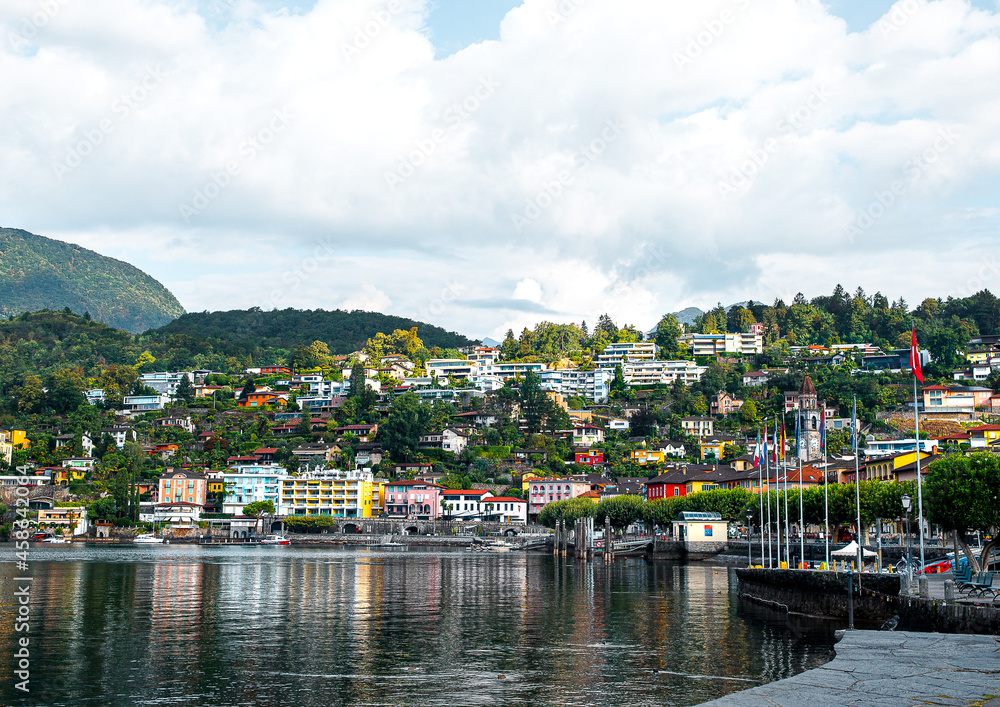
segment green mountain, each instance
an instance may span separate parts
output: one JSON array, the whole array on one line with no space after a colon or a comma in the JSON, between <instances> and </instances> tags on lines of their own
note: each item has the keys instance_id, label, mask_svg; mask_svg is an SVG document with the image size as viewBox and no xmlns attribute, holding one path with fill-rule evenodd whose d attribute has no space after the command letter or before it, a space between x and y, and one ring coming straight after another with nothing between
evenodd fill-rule
<instances>
[{"instance_id":1,"label":"green mountain","mask_svg":"<svg viewBox=\"0 0 1000 707\"><path fill-rule=\"evenodd\" d=\"M45 309L59 310L67 307L77 313L89 312L92 318L117 328L138 333L162 325L185 313L184 309L173 295L160 283L134 266L75 245L39 236L23 230L0 228L0 314L8 316Z\"/></svg>"},{"instance_id":2,"label":"green mountain","mask_svg":"<svg viewBox=\"0 0 1000 707\"><path fill-rule=\"evenodd\" d=\"M332 354L346 354L362 348L369 338L380 332L388 334L397 329L407 330L417 326L419 336L425 347L456 348L477 343L465 336L407 318L357 310L353 311L299 310L291 309L268 311L253 308L249 310L189 313L149 334L154 337L181 336L211 342L218 351L231 348L225 344L252 344L258 348L291 349L317 341L326 342Z\"/></svg>"}]
</instances>

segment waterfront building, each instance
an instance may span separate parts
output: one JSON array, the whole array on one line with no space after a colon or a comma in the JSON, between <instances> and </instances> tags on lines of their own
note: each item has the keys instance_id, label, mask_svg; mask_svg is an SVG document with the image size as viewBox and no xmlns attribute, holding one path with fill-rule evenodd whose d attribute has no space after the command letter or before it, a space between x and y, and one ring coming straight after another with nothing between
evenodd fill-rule
<instances>
[{"instance_id":1,"label":"waterfront building","mask_svg":"<svg viewBox=\"0 0 1000 707\"><path fill-rule=\"evenodd\" d=\"M479 520L483 518L484 505L488 500L492 500L493 495L491 491L483 489L465 489L463 490L442 490L441 495L441 515L442 519L463 521L474 520Z\"/></svg>"},{"instance_id":2,"label":"waterfront building","mask_svg":"<svg viewBox=\"0 0 1000 707\"><path fill-rule=\"evenodd\" d=\"M531 479L529 483L528 514L531 521L537 521L538 515L547 503L578 497L591 490L591 483L586 480L555 478L545 478Z\"/></svg>"},{"instance_id":3,"label":"waterfront building","mask_svg":"<svg viewBox=\"0 0 1000 707\"><path fill-rule=\"evenodd\" d=\"M375 481L370 469L341 471L337 470L322 470L296 476L283 476L279 479L281 504L277 504L279 515L324 515L346 518L371 518L382 511L373 512L380 502L380 484Z\"/></svg>"},{"instance_id":4,"label":"waterfront building","mask_svg":"<svg viewBox=\"0 0 1000 707\"><path fill-rule=\"evenodd\" d=\"M223 513L241 515L244 507L252 502L271 501L278 511L280 504L280 481L289 474L284 467L271 463L256 463L254 464L238 464L230 467L222 476L223 483L226 493L223 503Z\"/></svg>"},{"instance_id":5,"label":"waterfront building","mask_svg":"<svg viewBox=\"0 0 1000 707\"><path fill-rule=\"evenodd\" d=\"M440 513L441 493L445 488L433 483L412 480L391 481L386 485L385 498L385 513L390 518L424 520L433 520L439 517Z\"/></svg>"},{"instance_id":6,"label":"waterfront building","mask_svg":"<svg viewBox=\"0 0 1000 707\"><path fill-rule=\"evenodd\" d=\"M527 523L527 513L528 503L521 499L510 497L492 497L484 504L486 520L504 523Z\"/></svg>"}]
</instances>

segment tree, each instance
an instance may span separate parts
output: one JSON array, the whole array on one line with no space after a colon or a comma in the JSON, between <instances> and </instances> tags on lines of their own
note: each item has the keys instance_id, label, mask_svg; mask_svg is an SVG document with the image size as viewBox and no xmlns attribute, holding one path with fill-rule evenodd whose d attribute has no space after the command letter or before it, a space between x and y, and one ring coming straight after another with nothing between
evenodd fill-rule
<instances>
[{"instance_id":1,"label":"tree","mask_svg":"<svg viewBox=\"0 0 1000 707\"><path fill-rule=\"evenodd\" d=\"M542 429L546 413L545 406L547 399L541 388L539 378L533 371L529 369L520 385L520 395L521 411L526 423L528 434L538 434Z\"/></svg>"},{"instance_id":2,"label":"tree","mask_svg":"<svg viewBox=\"0 0 1000 707\"><path fill-rule=\"evenodd\" d=\"M673 356L678 349L679 339L683 333L683 329L676 317L672 314L665 314L658 323L655 330L655 337L654 341L661 351L661 358L669 358Z\"/></svg>"},{"instance_id":3,"label":"tree","mask_svg":"<svg viewBox=\"0 0 1000 707\"><path fill-rule=\"evenodd\" d=\"M111 496L106 496L98 499L89 505L87 511L88 519L99 521L113 521L116 516L116 508L115 501Z\"/></svg>"},{"instance_id":4,"label":"tree","mask_svg":"<svg viewBox=\"0 0 1000 707\"><path fill-rule=\"evenodd\" d=\"M595 506L595 522L599 525L603 525L606 518L610 520L612 528L620 532L636 521L641 519L644 501L639 496L625 495L609 497L601 501Z\"/></svg>"},{"instance_id":5,"label":"tree","mask_svg":"<svg viewBox=\"0 0 1000 707\"><path fill-rule=\"evenodd\" d=\"M248 376L245 380L243 387L239 395L239 400L245 400L256 391L256 385L254 379Z\"/></svg>"},{"instance_id":6,"label":"tree","mask_svg":"<svg viewBox=\"0 0 1000 707\"><path fill-rule=\"evenodd\" d=\"M514 360L518 357L519 351L519 345L514 336L512 329L508 329L504 340L500 348L500 355L503 360L508 361Z\"/></svg>"},{"instance_id":7,"label":"tree","mask_svg":"<svg viewBox=\"0 0 1000 707\"><path fill-rule=\"evenodd\" d=\"M962 547L974 571L980 571L980 567L985 566L998 542L997 531L1000 526L1000 504L997 499L1000 492L1000 459L991 453L984 451L967 456L955 454L932 462L924 487L925 509L928 520L948 529L956 534L955 539ZM968 532L977 530L994 537L984 547L978 562L974 557L966 539Z\"/></svg>"},{"instance_id":8,"label":"tree","mask_svg":"<svg viewBox=\"0 0 1000 707\"><path fill-rule=\"evenodd\" d=\"M275 507L273 501L269 500L263 501L255 501L248 504L243 508L243 515L257 519L258 524L262 517L272 518L276 513ZM256 533L257 525L255 522L254 530Z\"/></svg>"},{"instance_id":9,"label":"tree","mask_svg":"<svg viewBox=\"0 0 1000 707\"><path fill-rule=\"evenodd\" d=\"M193 402L195 398L195 391L190 379L187 375L182 375L181 380L176 389L175 398L189 404Z\"/></svg>"},{"instance_id":10,"label":"tree","mask_svg":"<svg viewBox=\"0 0 1000 707\"><path fill-rule=\"evenodd\" d=\"M408 460L418 449L420 437L425 434L432 412L430 406L423 404L415 393L407 392L394 401L387 420L380 426L379 435L383 445L394 460Z\"/></svg>"},{"instance_id":11,"label":"tree","mask_svg":"<svg viewBox=\"0 0 1000 707\"><path fill-rule=\"evenodd\" d=\"M753 425L757 423L759 419L759 416L756 405L753 400L746 400L741 407L739 412L741 421Z\"/></svg>"},{"instance_id":12,"label":"tree","mask_svg":"<svg viewBox=\"0 0 1000 707\"><path fill-rule=\"evenodd\" d=\"M573 498L549 503L544 507L539 515L539 523L546 527L553 528L558 521L563 520L570 524L577 519L594 516L596 506L591 500L583 498Z\"/></svg>"},{"instance_id":13,"label":"tree","mask_svg":"<svg viewBox=\"0 0 1000 707\"><path fill-rule=\"evenodd\" d=\"M40 413L44 409L45 401L45 392L43 387L41 378L36 375L29 375L24 378L22 386L16 390L14 395L17 400L17 407L20 412L29 413Z\"/></svg>"}]
</instances>

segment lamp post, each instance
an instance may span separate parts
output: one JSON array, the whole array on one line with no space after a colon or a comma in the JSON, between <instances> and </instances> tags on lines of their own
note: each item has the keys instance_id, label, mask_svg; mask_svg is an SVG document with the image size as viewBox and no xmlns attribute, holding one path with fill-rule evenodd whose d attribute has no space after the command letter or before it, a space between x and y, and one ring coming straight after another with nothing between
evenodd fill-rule
<instances>
[{"instance_id":1,"label":"lamp post","mask_svg":"<svg viewBox=\"0 0 1000 707\"><path fill-rule=\"evenodd\" d=\"M751 530L751 522L753 517L753 513L752 509L748 508L746 513L747 521L747 532L748 554L748 567L753 567L752 562L752 553ZM763 564L763 556L762 558L762 566Z\"/></svg>"},{"instance_id":2,"label":"lamp post","mask_svg":"<svg viewBox=\"0 0 1000 707\"><path fill-rule=\"evenodd\" d=\"M903 507L906 519L907 551L907 562L908 578L911 583L912 581L912 567L910 553L910 533L909 516L911 505L911 498L907 495L903 495L901 498L901 502Z\"/></svg>"}]
</instances>

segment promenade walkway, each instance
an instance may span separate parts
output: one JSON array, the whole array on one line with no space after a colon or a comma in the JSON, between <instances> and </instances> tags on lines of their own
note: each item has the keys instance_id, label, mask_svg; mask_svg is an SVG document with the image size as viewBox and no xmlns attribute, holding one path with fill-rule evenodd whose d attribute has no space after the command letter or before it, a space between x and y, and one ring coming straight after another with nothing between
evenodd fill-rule
<instances>
[{"instance_id":1,"label":"promenade walkway","mask_svg":"<svg viewBox=\"0 0 1000 707\"><path fill-rule=\"evenodd\" d=\"M768 684L706 703L701 707L847 707L895 707L901 705L953 705L994 707L1000 703L1000 657L1000 637L952 634L909 633L881 631L848 631L836 647L836 658L828 664L784 680Z\"/></svg>"}]
</instances>

